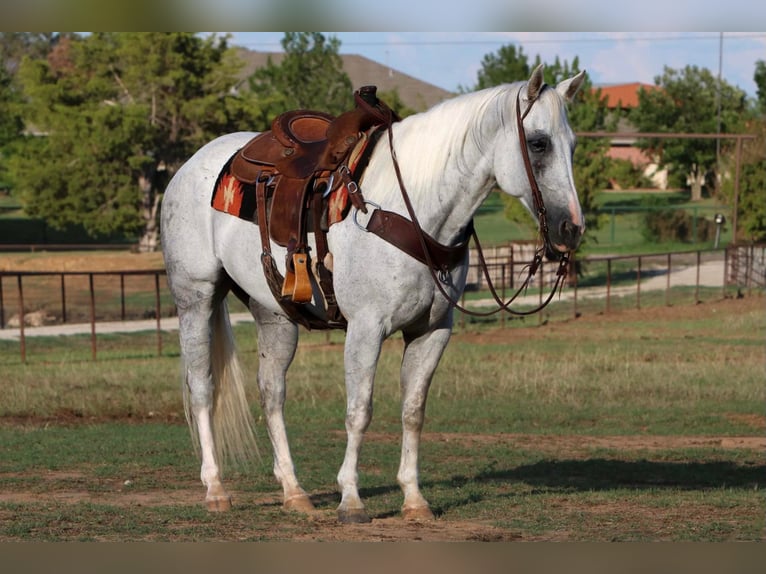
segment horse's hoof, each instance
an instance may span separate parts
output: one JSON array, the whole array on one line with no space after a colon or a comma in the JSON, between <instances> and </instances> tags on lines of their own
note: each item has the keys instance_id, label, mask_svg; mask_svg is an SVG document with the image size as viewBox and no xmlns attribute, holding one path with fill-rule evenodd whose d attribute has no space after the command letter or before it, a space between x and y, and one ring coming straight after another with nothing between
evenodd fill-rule
<instances>
[{"instance_id":1,"label":"horse's hoof","mask_svg":"<svg viewBox=\"0 0 766 574\"><path fill-rule=\"evenodd\" d=\"M297 495L285 500L283 506L285 510L308 514L314 512L315 508L309 497L304 494L302 495Z\"/></svg>"},{"instance_id":2,"label":"horse's hoof","mask_svg":"<svg viewBox=\"0 0 766 574\"><path fill-rule=\"evenodd\" d=\"M435 519L434 515L428 506L421 506L419 507L406 507L402 509L402 518L406 521L431 521Z\"/></svg>"},{"instance_id":3,"label":"horse's hoof","mask_svg":"<svg viewBox=\"0 0 766 574\"><path fill-rule=\"evenodd\" d=\"M213 512L223 512L231 510L232 505L231 496L225 496L223 497L218 497L206 499L206 506L208 511Z\"/></svg>"},{"instance_id":4,"label":"horse's hoof","mask_svg":"<svg viewBox=\"0 0 766 574\"><path fill-rule=\"evenodd\" d=\"M345 524L359 524L370 523L371 519L364 509L351 509L349 510L338 510L338 521Z\"/></svg>"}]
</instances>

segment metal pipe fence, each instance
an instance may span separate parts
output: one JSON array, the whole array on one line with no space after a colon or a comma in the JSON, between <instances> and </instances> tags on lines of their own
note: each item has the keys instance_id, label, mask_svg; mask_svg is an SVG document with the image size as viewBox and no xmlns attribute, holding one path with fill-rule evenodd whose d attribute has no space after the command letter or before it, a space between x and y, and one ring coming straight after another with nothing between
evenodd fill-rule
<instances>
[{"instance_id":1,"label":"metal pipe fence","mask_svg":"<svg viewBox=\"0 0 766 574\"><path fill-rule=\"evenodd\" d=\"M133 270L129 271L54 272L34 271L0 271L0 339L18 340L22 363L27 361L27 339L31 336L57 332L55 326L78 325L80 333L89 334L92 361L98 358L98 334L126 330L124 326L143 320L141 327L156 334L156 355L162 355L162 331L175 328L176 311L164 278L165 270ZM749 245L715 249L668 253L572 258L567 285L537 317L539 324L556 317L575 318L585 313L610 313L627 308L639 309L648 304L654 306L700 302L704 298L723 298L733 289L742 290L764 289L766 281L766 245ZM488 257L489 274L498 293L504 299L510 296L523 281L528 261L514 253L496 252ZM558 263L544 262L527 290L512 306L520 310L541 304L553 286ZM476 263L471 263L467 288L462 299L463 307L479 310L492 309L496 304L490 296L485 280ZM501 312L487 319L505 326L511 316ZM459 312L455 323L462 328L472 319Z\"/></svg>"}]
</instances>

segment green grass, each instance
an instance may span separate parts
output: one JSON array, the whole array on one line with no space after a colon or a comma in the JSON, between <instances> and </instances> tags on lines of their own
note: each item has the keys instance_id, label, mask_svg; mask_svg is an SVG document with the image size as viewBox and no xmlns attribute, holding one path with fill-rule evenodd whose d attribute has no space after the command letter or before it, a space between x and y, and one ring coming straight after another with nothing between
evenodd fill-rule
<instances>
[{"instance_id":1,"label":"green grass","mask_svg":"<svg viewBox=\"0 0 766 574\"><path fill-rule=\"evenodd\" d=\"M422 487L437 516L436 530L467 522L476 526L478 539L630 540L721 541L761 539L764 531L763 494L766 461L760 449L725 448L709 437L760 437L763 431L763 344L766 321L758 298L591 318L551 322L538 328L535 322L510 321L505 329L474 323L458 329L440 364L430 393L421 462ZM309 520L279 510L279 491L271 474L271 459L254 383L248 389L257 421L262 455L251 467L231 467L226 473L237 504L228 515L208 515L201 507L203 491L182 412L176 334L166 334L162 358L141 349L146 335L105 337L96 362L90 360L88 337L39 339L27 365L19 362L15 342L0 343L4 398L0 410L0 540L290 540L297 536L318 539L342 535L332 516L339 499L333 483L345 450L341 334L310 333L304 338L289 374L286 416L298 475L319 509L320 517ZM396 337L384 345L376 381L375 414L360 460L360 486L370 514L377 519L397 517L402 496L395 479L399 456L400 423L398 377L402 340ZM254 373L259 359L252 324L234 328L246 371ZM639 442L639 446L622 446L621 437ZM702 440L699 444L679 442L682 437ZM13 497L26 492L23 504Z\"/></svg>"}]
</instances>

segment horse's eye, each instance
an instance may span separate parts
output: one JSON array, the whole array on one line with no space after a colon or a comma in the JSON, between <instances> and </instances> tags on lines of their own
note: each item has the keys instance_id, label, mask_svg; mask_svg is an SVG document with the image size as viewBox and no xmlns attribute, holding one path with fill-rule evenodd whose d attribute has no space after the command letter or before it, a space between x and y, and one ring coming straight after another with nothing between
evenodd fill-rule
<instances>
[{"instance_id":1,"label":"horse's eye","mask_svg":"<svg viewBox=\"0 0 766 574\"><path fill-rule=\"evenodd\" d=\"M528 139L528 146L530 150L534 153L544 153L548 146L549 142L549 138L546 136L538 135Z\"/></svg>"}]
</instances>

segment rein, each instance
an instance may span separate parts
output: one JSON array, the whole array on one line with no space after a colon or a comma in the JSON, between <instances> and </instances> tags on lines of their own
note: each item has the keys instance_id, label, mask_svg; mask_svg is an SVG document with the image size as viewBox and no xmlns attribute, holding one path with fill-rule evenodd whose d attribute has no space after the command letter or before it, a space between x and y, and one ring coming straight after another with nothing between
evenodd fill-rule
<instances>
[{"instance_id":1,"label":"rein","mask_svg":"<svg viewBox=\"0 0 766 574\"><path fill-rule=\"evenodd\" d=\"M529 311L517 311L509 307L520 294L525 291L542 263L545 247L549 242L546 210L541 192L534 176L522 122L531 109L534 99L524 113L520 112L520 90L516 98L516 107L517 129L527 177L532 191L534 206L538 215L540 235L543 245L537 249L532 262L528 266L527 276L517 291L506 302L499 296L491 279L478 236L471 221L468 228L476 246L480 265L490 291L499 308L486 312L479 312L466 309L446 291L441 283L449 283L449 270L435 265L426 243L427 236L420 225L415 213L404 184L393 144L393 133L392 122L388 121L388 136L391 155L401 194L425 256L425 262L438 289L448 302L459 311L472 316L483 317L490 316L502 311L518 316L526 316L539 312L549 304L556 292L561 290L568 271L570 252L563 254L560 261L555 284L545 301ZM435 270L439 268L439 277Z\"/></svg>"}]
</instances>

